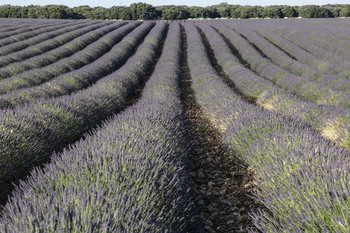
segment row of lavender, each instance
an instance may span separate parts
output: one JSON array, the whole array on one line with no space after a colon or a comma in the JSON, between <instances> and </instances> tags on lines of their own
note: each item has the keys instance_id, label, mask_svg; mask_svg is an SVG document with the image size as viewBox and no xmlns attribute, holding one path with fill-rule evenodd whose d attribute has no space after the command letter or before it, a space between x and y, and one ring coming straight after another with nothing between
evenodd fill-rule
<instances>
[{"instance_id":1,"label":"row of lavender","mask_svg":"<svg viewBox=\"0 0 350 233\"><path fill-rule=\"evenodd\" d=\"M349 38L348 36L345 40L345 38L339 40L339 42L334 42L335 38L330 38L328 34L327 35L325 31L312 31L311 29L309 32L307 27L306 31L301 31L298 35L313 42L319 46L332 52L337 55L339 55L348 59L350 59Z\"/></svg>"},{"instance_id":2,"label":"row of lavender","mask_svg":"<svg viewBox=\"0 0 350 233\"><path fill-rule=\"evenodd\" d=\"M72 56L38 70L29 71L24 73L24 80L19 79L22 82L29 81L28 88L19 89L0 96L0 109L9 108L33 101L39 98L45 98L56 97L68 94L90 86L104 76L114 71L124 64L136 48L139 43L143 40L146 33L154 26L154 22L131 22L107 34L105 39L104 37L97 42L91 44L92 50L82 51ZM75 63L79 64L76 66L84 65L79 69L68 68ZM72 63L65 64L66 59ZM71 72L66 73L64 72L73 69ZM88 62L83 62L85 58ZM89 53L93 54L90 57Z\"/></svg>"},{"instance_id":3,"label":"row of lavender","mask_svg":"<svg viewBox=\"0 0 350 233\"><path fill-rule=\"evenodd\" d=\"M350 82L349 78L350 72L349 67L350 49L343 46L337 45L331 41L325 42L323 39L323 47L320 47L302 38L304 44L312 44L313 49L306 49L294 43L295 41L284 38L289 32L285 31L283 37L274 32L279 28L268 28L266 26L254 30L262 36L269 40L269 42L277 45L281 49L285 51L295 59L304 63L316 69L322 70L329 73L342 74L340 75L327 75L315 76L314 80L327 84L334 88L350 93ZM324 50L328 57L319 57L311 52L315 49L319 51ZM298 31L311 30L310 24L309 27L297 27ZM313 41L321 37L319 33L312 36ZM328 29L329 28L323 28L323 30ZM328 52L324 49L330 50Z\"/></svg>"},{"instance_id":4,"label":"row of lavender","mask_svg":"<svg viewBox=\"0 0 350 233\"><path fill-rule=\"evenodd\" d=\"M1 199L5 200L11 186L10 183L24 177L33 167L48 160L53 151L58 151L82 137L82 134L95 127L108 117L115 113L120 111L128 105L128 99L135 91L136 87L140 85L146 77L151 68L162 40L166 28L166 24L158 23L154 28L155 23L144 23L134 32L132 37L126 37L125 39L131 41L140 41L141 37L144 41L137 50L135 54L120 69L101 79L94 85L71 94L46 100L39 100L11 110L2 110L0 118L0 152L1 156L0 163L0 181ZM104 60L104 63L110 63L110 60Z\"/></svg>"},{"instance_id":5,"label":"row of lavender","mask_svg":"<svg viewBox=\"0 0 350 233\"><path fill-rule=\"evenodd\" d=\"M264 57L239 34L235 31L230 31L229 37L234 37L237 41L234 45L240 53L242 57L250 66L250 68L263 77L272 81L281 87L289 90L300 96L310 102L321 104L337 105L341 105L345 107L350 107L350 99L349 90L344 89L339 83L331 85L327 82L320 82L317 80L312 80L316 78L327 80L330 76L333 78L341 78L345 81L349 81L349 79L342 76L330 75L326 73L318 73L315 71L310 69L304 64L302 64L290 58L285 54L277 48L273 49L273 45L257 34L250 30L239 26L231 26L226 22L227 27L232 27L239 32L247 37L247 39L252 40L261 48L267 47L264 52L272 51L272 53L268 52L269 58L273 57L273 61ZM300 70L308 71L307 72L310 77L303 77L294 74L280 66L281 65L287 67L291 70L296 70L296 74ZM282 56L271 55L275 53ZM274 62L279 63L279 65L275 64ZM216 27L220 27L219 23ZM278 50L281 53L277 53Z\"/></svg>"},{"instance_id":6,"label":"row of lavender","mask_svg":"<svg viewBox=\"0 0 350 233\"><path fill-rule=\"evenodd\" d=\"M318 25L310 22L303 24L290 21L279 24L273 21L267 24L266 22L260 21L255 24L249 24L248 28L249 28L267 39L297 60L306 64L315 69L330 73L342 74L339 78L339 75L325 77L321 76L319 77L315 76L316 79L321 79L321 81L330 83L335 82L343 82L347 79L341 78L341 76L349 77L350 73L349 67L350 63L350 52L348 42L350 31L344 26L344 22L340 22L338 26L327 27L326 25ZM332 37L328 36L328 40L322 39L323 35L328 35L333 32ZM338 40L343 43L336 43ZM344 35L339 37L339 33ZM347 82L347 88L349 85ZM311 32L313 33L311 37Z\"/></svg>"},{"instance_id":7,"label":"row of lavender","mask_svg":"<svg viewBox=\"0 0 350 233\"><path fill-rule=\"evenodd\" d=\"M22 64L21 62L27 59L33 59L33 57L41 57L47 54L48 51L58 48L71 41L77 38L86 33L90 33L92 31L96 29L110 24L101 23L97 23L93 22L88 24L82 25L77 23L72 26L74 29L73 31L63 32L53 38L49 40L45 40L35 45L31 45L27 48L20 48L27 44L27 41L19 41L18 43L10 44L17 49L9 54L5 54L9 50L8 46L0 47L0 52L4 53L1 60L0 64L2 72L6 72L0 76L2 78L6 78L19 72L12 71L14 67L27 66L26 62ZM56 54L51 54L51 56L44 57L49 60L53 58L50 57ZM91 33L91 37L95 37L94 33ZM41 36L46 37L44 33ZM8 68L12 66L12 69ZM24 69L28 69L27 67Z\"/></svg>"},{"instance_id":8,"label":"row of lavender","mask_svg":"<svg viewBox=\"0 0 350 233\"><path fill-rule=\"evenodd\" d=\"M276 45L291 56L302 63L306 64L315 69L330 73L340 73L349 68L345 66L341 66L338 64L333 64L329 61L325 59L324 60L318 57L294 43L282 37L274 32L278 29L274 29L268 28L270 29L263 28L263 30L254 28L255 32L267 39L272 43Z\"/></svg>"},{"instance_id":9,"label":"row of lavender","mask_svg":"<svg viewBox=\"0 0 350 233\"><path fill-rule=\"evenodd\" d=\"M72 23L73 22L65 21L55 21L51 23L45 22L46 21L42 21L35 23L31 26L27 25L21 29L7 32L2 32L1 36L0 37L0 45L3 46L23 40L39 35L42 33L57 29L66 25L71 25Z\"/></svg>"},{"instance_id":10,"label":"row of lavender","mask_svg":"<svg viewBox=\"0 0 350 233\"><path fill-rule=\"evenodd\" d=\"M186 166L186 158L189 148L180 98L179 80L180 74L181 40L181 32L179 23L171 23L165 43L163 52L150 79L145 86L142 97L138 103L108 121L99 129L61 154L55 156L43 171L35 170L27 182L22 183L15 196L6 206L0 224L4 232L54 232L58 231L71 232L201 232L196 223L193 207L193 197L190 192L191 182ZM164 24L158 26L164 30Z\"/></svg>"},{"instance_id":11,"label":"row of lavender","mask_svg":"<svg viewBox=\"0 0 350 233\"><path fill-rule=\"evenodd\" d=\"M95 29L102 25L91 26L94 28L89 27L82 37L75 38L76 34L69 37L74 40L55 49L43 53L39 56L33 56L32 49L21 51L14 57L20 57L25 61L13 63L0 69L2 79L0 81L1 88L0 90L0 94L4 94L14 90L34 86L50 80L58 76L78 69L96 60L108 52L128 33L139 24L128 24L122 27L123 23L117 23L100 28L95 31L91 32L92 29ZM55 40L50 40L43 43L46 48L46 44L54 44ZM65 41L68 36L63 36Z\"/></svg>"},{"instance_id":12,"label":"row of lavender","mask_svg":"<svg viewBox=\"0 0 350 233\"><path fill-rule=\"evenodd\" d=\"M244 46L247 42L240 38L228 28L224 27L216 27L222 34L222 36L213 28L207 24L198 24L206 35L213 50L218 63L223 69L230 80L243 95L252 99L261 106L268 110L274 111L295 117L307 122L317 131L325 137L334 141L338 141L343 146L349 148L350 144L350 125L349 121L350 117L350 113L349 109L338 106L321 105L307 102L307 101L298 97L291 92L279 87L272 82L257 75L253 72L242 65L239 61L233 54L229 46L234 44L245 58L251 54ZM303 88L302 84L298 87L300 91L305 91L309 86ZM287 80L289 83L293 84L292 80ZM227 38L227 45L224 38Z\"/></svg>"},{"instance_id":13,"label":"row of lavender","mask_svg":"<svg viewBox=\"0 0 350 233\"><path fill-rule=\"evenodd\" d=\"M38 21L37 19L30 19L26 20L17 18L2 18L1 21L1 26L0 31L2 34L0 35L0 39L1 39L6 37L10 35L5 33L10 33L17 34L26 31L30 31L35 30L36 27L40 25L42 26L50 24L54 24L56 22L63 22L68 20L51 20L43 19Z\"/></svg>"},{"instance_id":14,"label":"row of lavender","mask_svg":"<svg viewBox=\"0 0 350 233\"><path fill-rule=\"evenodd\" d=\"M327 104L341 104L346 107L349 105L348 96L350 92L349 67L345 65L333 64L327 60L323 60L291 42L275 34L265 21L255 21L252 23L241 24L234 21L223 21L220 23L233 28L244 36L249 42L254 44L266 57L265 58L260 54L246 42L244 49L254 50L248 55L254 55L254 57L245 57L251 65L252 69L264 77L270 79L285 88L288 88L309 101ZM285 83L279 84L277 78L283 74L290 72L294 74L289 74L289 79L296 80L297 84L301 82L303 86L309 86L309 91L307 92L289 86L285 86ZM266 68L267 64L274 62L273 67ZM276 70L276 64L286 69L285 70L280 68ZM236 38L243 39L234 32ZM289 26L291 31L297 28ZM298 75L308 78L307 79L299 77ZM248 54L245 50L242 54ZM309 93L313 94L312 91L316 93L310 96Z\"/></svg>"},{"instance_id":15,"label":"row of lavender","mask_svg":"<svg viewBox=\"0 0 350 233\"><path fill-rule=\"evenodd\" d=\"M259 189L256 193L258 200L266 206L268 212L263 211L252 214L252 218L257 228L264 232L348 232L350 228L348 221L350 214L350 205L348 197L350 189L348 182L350 167L349 154L344 149L333 147L308 125L297 119L265 110L255 105L247 103L222 81L213 68L207 55L207 50L197 28L190 23L185 23L186 32L188 37L188 61L192 78L196 99L207 116L218 130L222 133L224 141L231 150L251 166L256 176L256 183ZM253 81L246 85L255 85ZM228 63L229 58L225 57Z\"/></svg>"},{"instance_id":16,"label":"row of lavender","mask_svg":"<svg viewBox=\"0 0 350 233\"><path fill-rule=\"evenodd\" d=\"M319 44L319 45L308 39L301 37L300 34L303 34L305 30L310 30L310 26L305 25L307 26L299 27L294 33L290 33L289 28L276 30L275 29L276 33L289 40L318 57L327 61L334 64L341 64L347 67L349 66L350 62L349 58L346 57L347 53L349 56L349 50L348 46L343 46L337 45L332 42L328 42L324 40L317 40L317 34L315 39ZM337 54L329 50L335 46L339 49L342 48L345 56ZM333 35L337 35L339 31L346 31L346 29L342 28L339 30ZM349 39L349 32L345 38Z\"/></svg>"},{"instance_id":17,"label":"row of lavender","mask_svg":"<svg viewBox=\"0 0 350 233\"><path fill-rule=\"evenodd\" d=\"M327 71L330 73L339 73L338 69L344 75L328 75L318 76L314 77L314 80L322 83L327 84L332 88L343 91L350 94L350 81L348 77L350 73L348 71L343 73L344 68L341 68L339 64L333 64L329 63L326 59L322 60L314 55L288 40L272 32L264 31L259 31L258 33L268 39L271 43L278 44L279 48L280 48L287 52L296 59L308 65L321 70ZM346 70L350 69L347 66Z\"/></svg>"},{"instance_id":18,"label":"row of lavender","mask_svg":"<svg viewBox=\"0 0 350 233\"><path fill-rule=\"evenodd\" d=\"M9 37L16 41L5 46L4 44L1 43L4 40L0 40L1 45L0 50L0 56L2 56L21 50L29 47L30 46L34 46L47 40L52 39L56 37L61 35L61 34L73 31L79 28L80 27L84 27L90 25L100 23L98 22L90 21L92 22L81 22L77 23L73 22L67 23L63 25L55 25L37 30L35 31L37 35L35 35L29 38L25 39L21 39L19 35Z\"/></svg>"},{"instance_id":19,"label":"row of lavender","mask_svg":"<svg viewBox=\"0 0 350 233\"><path fill-rule=\"evenodd\" d=\"M300 73L306 77L316 78L321 77L327 73L334 74L340 74L346 77L350 76L349 71L348 63L334 63L330 60L320 58L298 46L292 42L286 40L282 40L282 44L284 43L289 44L291 43L295 45L292 49L290 47L289 51L295 49L295 51L291 53L296 55L295 60L293 57L289 57L282 49L282 51L271 42L266 40L254 31L264 34L266 36L268 36L270 30L264 30L264 26L258 29L255 29L256 26L250 25L250 27L243 28L239 26L235 26L235 29L245 35L253 42L269 57L275 62L280 65L288 69L292 72ZM310 67L306 66L299 61L299 60L306 64L312 66ZM271 35L278 35L272 31L275 30L271 30ZM294 65L292 66L288 66L289 63ZM316 71L321 71L324 73L318 72ZM310 73L313 72L314 74Z\"/></svg>"},{"instance_id":20,"label":"row of lavender","mask_svg":"<svg viewBox=\"0 0 350 233\"><path fill-rule=\"evenodd\" d=\"M12 18L8 20L2 19L2 24L0 30L1 33L6 33L17 30L25 28L31 26L33 26L33 22L38 20L34 20L32 19L27 21L23 20L20 20ZM0 38L4 38L2 37L0 37ZM5 35L4 37L6 37Z\"/></svg>"}]
</instances>

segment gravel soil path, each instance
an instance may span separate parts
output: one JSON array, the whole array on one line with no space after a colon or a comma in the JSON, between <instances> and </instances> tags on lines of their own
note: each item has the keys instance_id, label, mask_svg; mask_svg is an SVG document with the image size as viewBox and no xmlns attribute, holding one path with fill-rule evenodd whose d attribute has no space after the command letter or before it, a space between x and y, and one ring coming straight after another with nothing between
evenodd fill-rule
<instances>
[{"instance_id":1,"label":"gravel soil path","mask_svg":"<svg viewBox=\"0 0 350 233\"><path fill-rule=\"evenodd\" d=\"M191 161L192 172L191 174L195 182L196 204L199 210L203 225L206 232L235 232L239 233L248 232L248 230L255 230L249 216L250 212L259 207L255 201L252 194L255 188L252 173L246 165L229 153L227 148L222 143L219 134L205 117L198 105L197 105L191 85L191 78L187 62L187 42L185 33L183 29L183 36L182 77L180 85L182 89L182 98L192 146Z\"/></svg>"}]
</instances>

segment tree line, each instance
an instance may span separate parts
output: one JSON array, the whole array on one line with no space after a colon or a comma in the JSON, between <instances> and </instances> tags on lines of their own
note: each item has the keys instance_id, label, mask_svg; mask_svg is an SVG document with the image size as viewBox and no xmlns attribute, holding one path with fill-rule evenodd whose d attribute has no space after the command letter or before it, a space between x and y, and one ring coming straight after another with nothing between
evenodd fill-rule
<instances>
[{"instance_id":1,"label":"tree line","mask_svg":"<svg viewBox=\"0 0 350 233\"><path fill-rule=\"evenodd\" d=\"M219 4L206 7L169 5L159 6L153 6L149 4L140 2L129 5L129 7L125 6L114 6L110 8L98 7L90 7L86 5L71 8L63 5L48 5L44 6L34 5L23 6L5 5L0 5L0 18L38 18L61 19L99 19L103 20L108 19L135 20L151 20L156 19L173 20L193 18L279 18L290 17L317 18L350 17L350 4L343 4L325 5L321 6L317 5L291 6L286 5L258 6L250 6L232 5L224 2Z\"/></svg>"}]
</instances>

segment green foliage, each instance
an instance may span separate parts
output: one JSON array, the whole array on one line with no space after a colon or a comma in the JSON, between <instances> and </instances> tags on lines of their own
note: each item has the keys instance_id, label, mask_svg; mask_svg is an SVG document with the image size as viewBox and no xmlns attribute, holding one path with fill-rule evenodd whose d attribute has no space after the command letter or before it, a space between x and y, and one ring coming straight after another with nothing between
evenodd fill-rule
<instances>
[{"instance_id":1,"label":"green foliage","mask_svg":"<svg viewBox=\"0 0 350 233\"><path fill-rule=\"evenodd\" d=\"M260 6L238 6L231 9L231 17L234 18L261 18L263 15L263 10L264 8Z\"/></svg>"},{"instance_id":2,"label":"green foliage","mask_svg":"<svg viewBox=\"0 0 350 233\"><path fill-rule=\"evenodd\" d=\"M131 15L133 20L139 20L137 19L148 20L155 19L157 15L156 12L156 10L152 5L144 3L138 2L140 3L134 3L130 5L130 9Z\"/></svg>"},{"instance_id":3,"label":"green foliage","mask_svg":"<svg viewBox=\"0 0 350 233\"><path fill-rule=\"evenodd\" d=\"M231 16L231 4L230 6L227 2L223 2L218 5L215 5L213 6L217 8L217 12L219 13L220 17L227 18Z\"/></svg>"},{"instance_id":4,"label":"green foliage","mask_svg":"<svg viewBox=\"0 0 350 233\"><path fill-rule=\"evenodd\" d=\"M181 6L170 5L166 6L163 6L157 9L160 9L162 13L161 14L161 18L165 20L176 20L185 19L189 18L190 15L187 6Z\"/></svg>"},{"instance_id":5,"label":"green foliage","mask_svg":"<svg viewBox=\"0 0 350 233\"><path fill-rule=\"evenodd\" d=\"M282 12L284 17L289 17L287 18L296 17L298 16L297 8L290 6L285 5L283 6L282 7Z\"/></svg>"},{"instance_id":6,"label":"green foliage","mask_svg":"<svg viewBox=\"0 0 350 233\"><path fill-rule=\"evenodd\" d=\"M262 16L265 18L283 18L284 16L282 7L284 6L267 6L263 8Z\"/></svg>"},{"instance_id":7,"label":"green foliage","mask_svg":"<svg viewBox=\"0 0 350 233\"><path fill-rule=\"evenodd\" d=\"M315 5L304 5L306 6L301 6L299 9L299 16L305 18L325 18L332 17L332 13L327 9L326 8Z\"/></svg>"},{"instance_id":8,"label":"green foliage","mask_svg":"<svg viewBox=\"0 0 350 233\"><path fill-rule=\"evenodd\" d=\"M350 17L350 5L346 5L348 6L344 6L339 13L339 16L342 17Z\"/></svg>"},{"instance_id":9,"label":"green foliage","mask_svg":"<svg viewBox=\"0 0 350 233\"><path fill-rule=\"evenodd\" d=\"M187 10L189 11L190 18L210 18L210 13L208 8L196 7L191 7Z\"/></svg>"},{"instance_id":10,"label":"green foliage","mask_svg":"<svg viewBox=\"0 0 350 233\"><path fill-rule=\"evenodd\" d=\"M91 7L86 5L70 8L63 5L48 5L44 6L34 5L22 6L4 5L0 5L0 18L38 18L61 19L97 19L101 20L110 19L133 20L151 20L155 19L174 20L178 20L190 18L277 18L292 17L317 18L340 17L350 17L350 5L346 4L326 5L322 6L314 5L305 5L300 7L284 5L258 6L247 6L233 5L223 2L219 4L206 7L192 6L187 6L167 5L155 7L146 3L139 2L134 3L129 6L114 6L110 8L98 7Z\"/></svg>"}]
</instances>

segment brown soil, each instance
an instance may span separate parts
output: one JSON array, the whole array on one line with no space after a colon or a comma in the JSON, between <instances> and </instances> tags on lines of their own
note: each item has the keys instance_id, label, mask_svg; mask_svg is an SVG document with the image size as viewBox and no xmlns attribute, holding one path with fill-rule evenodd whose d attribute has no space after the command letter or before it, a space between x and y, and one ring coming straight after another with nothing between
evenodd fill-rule
<instances>
[{"instance_id":1,"label":"brown soil","mask_svg":"<svg viewBox=\"0 0 350 233\"><path fill-rule=\"evenodd\" d=\"M205 117L199 106L197 105L193 91L191 88L191 79L187 62L187 44L186 35L183 29L183 35L182 78L180 84L182 91L182 98L184 105L184 109L192 145L192 151L190 159L192 170L191 176L193 177L195 185L194 189L196 194L196 205L200 213L202 223L206 232L248 232L248 229L255 230L249 215L251 211L256 209L258 205L252 197L254 188L252 172L237 158L234 157L223 144L219 134Z\"/></svg>"}]
</instances>

